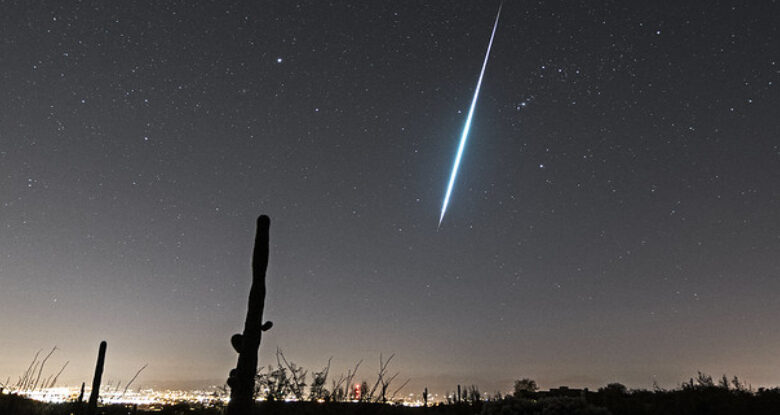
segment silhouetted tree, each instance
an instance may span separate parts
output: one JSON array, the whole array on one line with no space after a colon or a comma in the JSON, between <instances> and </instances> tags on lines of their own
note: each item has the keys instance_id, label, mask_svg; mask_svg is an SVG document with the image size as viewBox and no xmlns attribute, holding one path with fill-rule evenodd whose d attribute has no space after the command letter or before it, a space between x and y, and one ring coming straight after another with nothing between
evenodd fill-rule
<instances>
[{"instance_id":1,"label":"silhouetted tree","mask_svg":"<svg viewBox=\"0 0 780 415\"><path fill-rule=\"evenodd\" d=\"M529 378L524 378L515 381L514 386L514 391L513 395L517 398L529 398L533 396L538 389L538 387L535 381Z\"/></svg>"},{"instance_id":2,"label":"silhouetted tree","mask_svg":"<svg viewBox=\"0 0 780 415\"><path fill-rule=\"evenodd\" d=\"M366 400L385 403L387 401L387 397L386 397L389 386L399 373L395 373L393 376L388 376L387 371L389 364L395 355L391 355L385 362L381 353L380 352L379 361L379 367L376 382L369 392ZM379 395L374 395L378 389L379 391Z\"/></svg>"},{"instance_id":3,"label":"silhouetted tree","mask_svg":"<svg viewBox=\"0 0 780 415\"><path fill-rule=\"evenodd\" d=\"M267 373L264 373L264 368L262 368L256 373L255 396L263 396L266 400L273 401L280 401L285 399L290 393L290 383L286 367L280 366L274 367L269 364Z\"/></svg>"},{"instance_id":4,"label":"silhouetted tree","mask_svg":"<svg viewBox=\"0 0 780 415\"><path fill-rule=\"evenodd\" d=\"M621 395L629 393L625 385L618 383L611 383L606 385L606 386L599 389L599 392L604 392L606 393L619 394Z\"/></svg>"},{"instance_id":5,"label":"silhouetted tree","mask_svg":"<svg viewBox=\"0 0 780 415\"><path fill-rule=\"evenodd\" d=\"M363 402L367 402L370 401L371 397L368 384L365 380L361 382L359 391L360 389L359 401Z\"/></svg>"},{"instance_id":6,"label":"silhouetted tree","mask_svg":"<svg viewBox=\"0 0 780 415\"><path fill-rule=\"evenodd\" d=\"M307 371L293 362L288 362L280 348L277 348L277 364L280 369L285 369L288 374L287 383L288 392L294 396L298 400L302 400L306 384L305 381Z\"/></svg>"},{"instance_id":7,"label":"silhouetted tree","mask_svg":"<svg viewBox=\"0 0 780 415\"><path fill-rule=\"evenodd\" d=\"M726 375L724 373L720 379L719 379L718 383L718 387L727 390L729 390L730 384L728 379Z\"/></svg>"},{"instance_id":8,"label":"silhouetted tree","mask_svg":"<svg viewBox=\"0 0 780 415\"><path fill-rule=\"evenodd\" d=\"M699 371L696 378L696 381L699 387L707 388L711 387L715 387L715 385L712 377L703 373L703 372Z\"/></svg>"},{"instance_id":9,"label":"silhouetted tree","mask_svg":"<svg viewBox=\"0 0 780 415\"><path fill-rule=\"evenodd\" d=\"M465 393L465 398L472 407L474 411L479 411L482 406L482 397L480 392L476 385L472 385L466 388Z\"/></svg>"},{"instance_id":10,"label":"silhouetted tree","mask_svg":"<svg viewBox=\"0 0 780 415\"><path fill-rule=\"evenodd\" d=\"M309 399L313 401L322 400L329 401L331 397L329 391L325 387L331 364L332 357L330 358L326 367L322 370L318 372L314 372L312 375L312 382L310 386Z\"/></svg>"},{"instance_id":11,"label":"silhouetted tree","mask_svg":"<svg viewBox=\"0 0 780 415\"><path fill-rule=\"evenodd\" d=\"M744 384L742 384L736 375L735 375L731 381L732 387L733 385L734 390L739 391L743 391L747 390Z\"/></svg>"}]
</instances>

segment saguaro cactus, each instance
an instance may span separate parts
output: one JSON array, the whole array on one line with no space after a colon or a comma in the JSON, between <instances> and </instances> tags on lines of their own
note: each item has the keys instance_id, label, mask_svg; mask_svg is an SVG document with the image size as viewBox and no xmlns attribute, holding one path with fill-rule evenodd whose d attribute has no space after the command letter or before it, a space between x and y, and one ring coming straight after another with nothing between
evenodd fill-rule
<instances>
[{"instance_id":1,"label":"saguaro cactus","mask_svg":"<svg viewBox=\"0 0 780 415\"><path fill-rule=\"evenodd\" d=\"M227 382L231 389L231 393L228 411L228 415L247 415L251 413L258 360L258 352L263 332L268 330L273 326L271 321L262 322L266 288L265 280L269 254L269 234L270 220L268 216L262 215L257 220L257 227L252 262L252 282L249 295L248 307L243 334L236 334L231 337L231 344L239 355L236 368L231 371Z\"/></svg>"},{"instance_id":2,"label":"saguaro cactus","mask_svg":"<svg viewBox=\"0 0 780 415\"><path fill-rule=\"evenodd\" d=\"M93 382L87 409L87 415L93 415L96 413L96 409L104 366L105 356L107 345L106 341L102 341L100 344Z\"/></svg>"},{"instance_id":3,"label":"saguaro cactus","mask_svg":"<svg viewBox=\"0 0 780 415\"><path fill-rule=\"evenodd\" d=\"M422 395L423 396L424 406L426 408L427 408L428 400L428 390L426 386L425 388Z\"/></svg>"}]
</instances>

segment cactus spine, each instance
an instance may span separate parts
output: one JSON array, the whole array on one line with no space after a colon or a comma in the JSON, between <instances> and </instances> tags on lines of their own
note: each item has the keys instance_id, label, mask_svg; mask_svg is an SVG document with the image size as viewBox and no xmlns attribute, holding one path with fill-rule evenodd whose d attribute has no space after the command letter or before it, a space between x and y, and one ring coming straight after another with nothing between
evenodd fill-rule
<instances>
[{"instance_id":1,"label":"cactus spine","mask_svg":"<svg viewBox=\"0 0 780 415\"><path fill-rule=\"evenodd\" d=\"M231 337L231 343L233 347L239 354L236 368L231 371L227 382L231 389L230 401L228 405L228 415L250 415L253 404L255 380L258 362L258 352L262 336L262 332L270 329L272 325L271 321L262 322L266 288L265 280L269 254L269 234L270 220L268 216L262 215L257 219L257 227L252 262L252 282L250 290L247 314L243 334L236 334Z\"/></svg>"},{"instance_id":2,"label":"cactus spine","mask_svg":"<svg viewBox=\"0 0 780 415\"><path fill-rule=\"evenodd\" d=\"M96 412L97 402L99 397L99 393L104 366L105 356L107 345L106 341L102 341L100 344L98 356L92 387L88 404L87 415L94 415Z\"/></svg>"}]
</instances>

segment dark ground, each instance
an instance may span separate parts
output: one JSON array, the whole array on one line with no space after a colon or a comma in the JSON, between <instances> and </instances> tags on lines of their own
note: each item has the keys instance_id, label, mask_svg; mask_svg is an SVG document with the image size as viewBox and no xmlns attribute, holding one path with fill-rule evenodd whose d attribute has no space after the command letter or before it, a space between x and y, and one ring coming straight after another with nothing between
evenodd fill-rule
<instances>
[{"instance_id":1,"label":"dark ground","mask_svg":"<svg viewBox=\"0 0 780 415\"><path fill-rule=\"evenodd\" d=\"M758 391L732 390L716 387L695 388L691 387L667 391L626 391L612 388L603 388L596 392L586 392L579 397L554 397L537 394L521 399L511 397L493 401L432 406L428 408L395 406L378 404L358 403L265 402L257 406L256 414L271 415L329 415L333 414L356 415L469 415L474 414L499 415L705 415L780 414L780 389L762 389ZM12 395L0 395L0 415L78 415L83 407L73 403L57 404L47 404ZM223 409L192 406L181 404L151 410L137 409L118 405L98 408L103 415L157 414L195 414L210 415L224 414Z\"/></svg>"}]
</instances>

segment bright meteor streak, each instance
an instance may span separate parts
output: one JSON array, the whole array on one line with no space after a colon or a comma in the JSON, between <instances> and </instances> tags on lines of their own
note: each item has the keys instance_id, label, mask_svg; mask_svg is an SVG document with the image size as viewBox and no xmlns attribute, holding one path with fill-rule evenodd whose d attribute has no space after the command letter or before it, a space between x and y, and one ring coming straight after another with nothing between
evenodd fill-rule
<instances>
[{"instance_id":1,"label":"bright meteor streak","mask_svg":"<svg viewBox=\"0 0 780 415\"><path fill-rule=\"evenodd\" d=\"M445 215L454 184L458 171L470 128L473 114L475 109L483 78L498 24L501 11L503 4L503 0L499 7L495 20L491 35L485 56L471 104L463 131L462 132L457 152L451 173L445 196L442 205L439 223L440 226Z\"/></svg>"}]
</instances>

